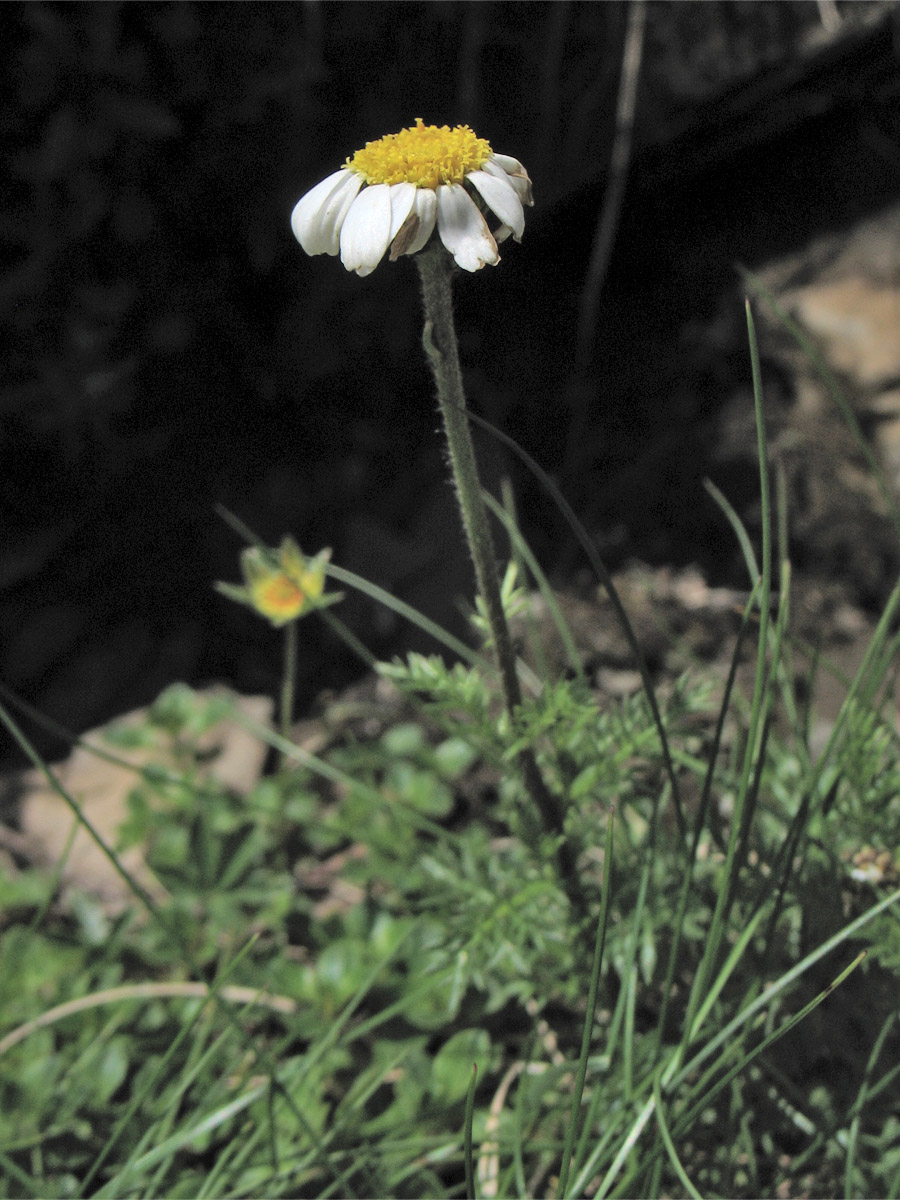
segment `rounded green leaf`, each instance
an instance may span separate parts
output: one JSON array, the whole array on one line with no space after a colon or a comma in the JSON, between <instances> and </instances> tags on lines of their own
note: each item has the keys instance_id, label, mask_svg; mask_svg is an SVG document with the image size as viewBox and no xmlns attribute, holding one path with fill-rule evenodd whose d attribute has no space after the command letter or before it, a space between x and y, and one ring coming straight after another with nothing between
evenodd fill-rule
<instances>
[{"instance_id":1,"label":"rounded green leaf","mask_svg":"<svg viewBox=\"0 0 900 1200\"><path fill-rule=\"evenodd\" d=\"M486 1031L478 1029L467 1029L454 1034L441 1048L435 1057L433 1065L431 1090L435 1099L447 1103L454 1103L464 1097L470 1083L473 1064L477 1064L481 1072L484 1068L490 1051L490 1038Z\"/></svg>"}]
</instances>

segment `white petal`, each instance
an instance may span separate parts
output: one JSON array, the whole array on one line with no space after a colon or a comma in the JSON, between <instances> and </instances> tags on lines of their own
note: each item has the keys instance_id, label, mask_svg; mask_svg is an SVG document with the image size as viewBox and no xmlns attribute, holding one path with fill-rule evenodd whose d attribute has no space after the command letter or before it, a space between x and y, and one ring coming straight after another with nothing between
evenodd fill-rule
<instances>
[{"instance_id":1,"label":"white petal","mask_svg":"<svg viewBox=\"0 0 900 1200\"><path fill-rule=\"evenodd\" d=\"M362 276L370 274L378 264L386 251L389 242L391 225L391 214L390 185L378 184L365 188L354 201L343 223L340 235L341 260L346 269Z\"/></svg>"},{"instance_id":2,"label":"white petal","mask_svg":"<svg viewBox=\"0 0 900 1200\"><path fill-rule=\"evenodd\" d=\"M533 206L533 199L530 180L527 175L518 176L509 174L493 161L489 160L480 168L485 172L509 183L514 189L523 205Z\"/></svg>"},{"instance_id":3,"label":"white petal","mask_svg":"<svg viewBox=\"0 0 900 1200\"><path fill-rule=\"evenodd\" d=\"M436 223L437 203L436 193L432 189L420 188L415 190L414 202L411 211L392 244L390 257L393 262L401 255L414 254L423 248L431 236Z\"/></svg>"},{"instance_id":4,"label":"white petal","mask_svg":"<svg viewBox=\"0 0 900 1200\"><path fill-rule=\"evenodd\" d=\"M495 153L490 160L498 165L509 174L517 174L521 175L526 174L524 166L519 161L510 156Z\"/></svg>"},{"instance_id":5,"label":"white petal","mask_svg":"<svg viewBox=\"0 0 900 1200\"><path fill-rule=\"evenodd\" d=\"M341 226L363 182L362 177L354 172L341 169L326 178L304 195L294 207L291 218L291 224L294 235L308 254L313 255L323 253L334 255L338 253Z\"/></svg>"},{"instance_id":6,"label":"white petal","mask_svg":"<svg viewBox=\"0 0 900 1200\"><path fill-rule=\"evenodd\" d=\"M413 184L404 181L390 187L391 212L391 223L389 240L392 241L412 210L417 190Z\"/></svg>"},{"instance_id":7,"label":"white petal","mask_svg":"<svg viewBox=\"0 0 900 1200\"><path fill-rule=\"evenodd\" d=\"M509 227L513 232L516 241L520 241L524 230L525 217L522 205L508 176L503 181L492 174L481 171L472 171L465 177L470 181L502 224Z\"/></svg>"},{"instance_id":8,"label":"white petal","mask_svg":"<svg viewBox=\"0 0 900 1200\"><path fill-rule=\"evenodd\" d=\"M417 189L414 208L419 221L419 232L410 245L406 253L411 254L415 253L424 247L433 232L437 217L437 194L431 189L423 188Z\"/></svg>"},{"instance_id":9,"label":"white petal","mask_svg":"<svg viewBox=\"0 0 900 1200\"><path fill-rule=\"evenodd\" d=\"M498 177L505 177L514 189L523 205L533 206L532 183L523 166L517 160L501 155L495 155L483 165L482 170Z\"/></svg>"},{"instance_id":10,"label":"white petal","mask_svg":"<svg viewBox=\"0 0 900 1200\"><path fill-rule=\"evenodd\" d=\"M461 268L473 273L487 263L495 265L499 260L496 243L482 214L462 185L456 184L440 185L437 190L437 225L441 241Z\"/></svg>"}]
</instances>

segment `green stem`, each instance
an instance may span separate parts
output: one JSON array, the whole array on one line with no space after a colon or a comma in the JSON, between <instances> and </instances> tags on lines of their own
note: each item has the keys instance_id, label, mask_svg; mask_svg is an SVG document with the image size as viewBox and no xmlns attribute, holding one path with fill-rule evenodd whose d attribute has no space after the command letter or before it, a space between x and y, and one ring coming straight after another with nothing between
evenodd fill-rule
<instances>
[{"instance_id":1,"label":"green stem","mask_svg":"<svg viewBox=\"0 0 900 1200\"><path fill-rule=\"evenodd\" d=\"M485 509L467 414L452 306L452 269L448 253L437 243L414 257L421 279L425 319L423 343L435 380L463 524L470 549L500 672L505 706L514 726L522 697L516 667L515 656L502 602L495 552ZM557 867L563 885L580 919L588 913L575 870L574 856L564 834L563 814L557 798L547 787L531 749L526 747L517 756L527 787L538 811L544 829L557 842Z\"/></svg>"},{"instance_id":2,"label":"green stem","mask_svg":"<svg viewBox=\"0 0 900 1200\"><path fill-rule=\"evenodd\" d=\"M282 736L286 741L290 741L293 716L294 692L297 662L297 621L290 621L285 628L285 639L284 668L280 699L280 731Z\"/></svg>"},{"instance_id":3,"label":"green stem","mask_svg":"<svg viewBox=\"0 0 900 1200\"><path fill-rule=\"evenodd\" d=\"M440 246L415 256L421 279L426 317L423 341L436 384L464 528L471 549L479 590L484 601L489 626L501 672L504 696L510 714L521 704L521 694L510 636L502 603L493 541L481 495L481 485L468 420L452 308L450 257Z\"/></svg>"}]
</instances>

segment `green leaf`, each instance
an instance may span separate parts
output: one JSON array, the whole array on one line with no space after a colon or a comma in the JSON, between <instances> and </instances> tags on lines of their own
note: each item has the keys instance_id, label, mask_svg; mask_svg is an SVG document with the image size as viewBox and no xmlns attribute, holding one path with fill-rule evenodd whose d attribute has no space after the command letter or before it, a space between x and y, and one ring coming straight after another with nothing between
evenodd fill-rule
<instances>
[{"instance_id":1,"label":"green leaf","mask_svg":"<svg viewBox=\"0 0 900 1200\"><path fill-rule=\"evenodd\" d=\"M454 1103L464 1097L470 1084L473 1063L478 1065L480 1075L484 1070L490 1050L490 1038L486 1031L478 1029L466 1029L456 1033L443 1045L436 1055L433 1064L431 1090L435 1099L447 1103Z\"/></svg>"},{"instance_id":2,"label":"green leaf","mask_svg":"<svg viewBox=\"0 0 900 1200\"><path fill-rule=\"evenodd\" d=\"M446 779L453 780L459 777L472 766L478 757L478 752L470 743L459 737L449 737L435 748L435 757L438 770Z\"/></svg>"},{"instance_id":3,"label":"green leaf","mask_svg":"<svg viewBox=\"0 0 900 1200\"><path fill-rule=\"evenodd\" d=\"M103 1048L97 1059L92 1065L92 1073L96 1089L94 1098L97 1103L106 1104L125 1080L129 1066L129 1058L127 1050L129 1043L125 1037L117 1036L109 1041Z\"/></svg>"},{"instance_id":4,"label":"green leaf","mask_svg":"<svg viewBox=\"0 0 900 1200\"><path fill-rule=\"evenodd\" d=\"M408 722L396 726L389 730L382 736L381 743L387 755L392 758L414 758L425 745L425 733L421 726L413 722Z\"/></svg>"},{"instance_id":5,"label":"green leaf","mask_svg":"<svg viewBox=\"0 0 900 1200\"><path fill-rule=\"evenodd\" d=\"M389 785L402 800L421 812L434 817L446 816L453 808L453 795L450 789L431 772L421 770L408 763L396 763L389 776Z\"/></svg>"}]
</instances>

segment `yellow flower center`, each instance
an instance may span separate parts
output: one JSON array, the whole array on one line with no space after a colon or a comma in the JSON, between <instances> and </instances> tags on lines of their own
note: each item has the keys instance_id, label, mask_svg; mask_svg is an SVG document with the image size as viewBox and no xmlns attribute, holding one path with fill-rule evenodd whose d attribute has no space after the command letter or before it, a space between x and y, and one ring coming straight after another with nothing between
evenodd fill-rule
<instances>
[{"instance_id":1,"label":"yellow flower center","mask_svg":"<svg viewBox=\"0 0 900 1200\"><path fill-rule=\"evenodd\" d=\"M417 187L436 189L439 184L461 183L468 172L480 169L494 153L487 140L478 138L468 126L458 126L452 130L447 126L425 126L421 118L417 118L416 125L366 144L365 148L356 152L346 163L347 168L362 176L368 184L411 182Z\"/></svg>"},{"instance_id":2,"label":"yellow flower center","mask_svg":"<svg viewBox=\"0 0 900 1200\"><path fill-rule=\"evenodd\" d=\"M254 604L258 611L267 617L281 620L291 619L301 613L307 602L307 594L292 580L282 574L277 574L257 583L254 589Z\"/></svg>"}]
</instances>

